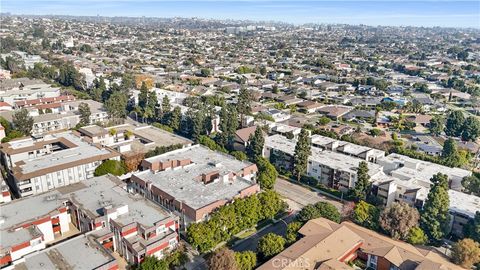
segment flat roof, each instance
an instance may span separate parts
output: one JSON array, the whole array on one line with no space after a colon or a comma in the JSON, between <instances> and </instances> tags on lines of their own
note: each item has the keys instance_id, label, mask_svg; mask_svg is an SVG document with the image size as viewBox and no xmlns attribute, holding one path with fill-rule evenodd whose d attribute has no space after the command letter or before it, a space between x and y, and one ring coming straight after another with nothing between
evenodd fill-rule
<instances>
[{"instance_id":1,"label":"flat roof","mask_svg":"<svg viewBox=\"0 0 480 270\"><path fill-rule=\"evenodd\" d=\"M319 163L323 164L333 169L351 172L353 173L357 171L359 163L366 160L327 150L322 149L317 147L311 147L311 154L309 160L315 161ZM267 137L265 141L265 145L279 150L286 153L293 155L294 153L296 142L295 140L291 140L281 135L277 134L272 136ZM369 173L371 176L381 171L382 166L374 163L368 162Z\"/></svg>"},{"instance_id":2,"label":"flat roof","mask_svg":"<svg viewBox=\"0 0 480 270\"><path fill-rule=\"evenodd\" d=\"M25 256L25 261L15 266L15 270L28 269L42 270L59 269L96 269L99 267L106 265L115 261L114 257L88 234L84 234L63 242L37 253Z\"/></svg>"},{"instance_id":3,"label":"flat roof","mask_svg":"<svg viewBox=\"0 0 480 270\"><path fill-rule=\"evenodd\" d=\"M49 154L17 162L13 168L14 172L15 178L21 180L27 179L48 173L76 166L76 165L81 164L108 159L120 155L114 151L106 148L101 148L93 145L83 140L71 132L64 132L47 135L43 138L46 140L53 140L61 138L73 144L72 146ZM21 151L22 146L27 147L32 143L25 141L21 141L20 146L16 143L11 141L10 146Z\"/></svg>"},{"instance_id":4,"label":"flat roof","mask_svg":"<svg viewBox=\"0 0 480 270\"><path fill-rule=\"evenodd\" d=\"M469 216L470 218L474 218L477 211L480 211L480 197L453 190L448 191L450 202L450 206L449 210Z\"/></svg>"},{"instance_id":5,"label":"flat roof","mask_svg":"<svg viewBox=\"0 0 480 270\"><path fill-rule=\"evenodd\" d=\"M228 155L214 151L200 145L195 145L187 148L180 149L147 159L147 161L152 162L174 160L191 159L192 164L177 169L154 172L148 170L133 174L137 177L146 181L151 181L154 186L174 197L179 201L182 201L194 209L198 209L220 200L230 200L237 195L241 191L256 184L240 176L234 177L234 181L223 181L222 177L231 173L238 173L244 168L254 164L248 162L240 161ZM197 178L203 174L207 174L215 171L219 172L220 177L219 180L206 184Z\"/></svg>"},{"instance_id":6,"label":"flat roof","mask_svg":"<svg viewBox=\"0 0 480 270\"><path fill-rule=\"evenodd\" d=\"M128 212L117 217L116 222L125 225L137 222L141 224L145 227L150 227L161 221L171 217L171 214L159 206L137 194L130 194L123 188L126 184L114 176L107 175L88 179L87 180L44 193L37 195L23 198L7 203L0 205L0 230L1 246L6 247L32 239L36 232L29 230L22 230L14 231L13 229L22 224L34 221L55 212L57 209L62 208L65 201L71 201L86 211L94 218L104 216L103 211L105 207L113 209L124 206L128 206Z\"/></svg>"}]
</instances>

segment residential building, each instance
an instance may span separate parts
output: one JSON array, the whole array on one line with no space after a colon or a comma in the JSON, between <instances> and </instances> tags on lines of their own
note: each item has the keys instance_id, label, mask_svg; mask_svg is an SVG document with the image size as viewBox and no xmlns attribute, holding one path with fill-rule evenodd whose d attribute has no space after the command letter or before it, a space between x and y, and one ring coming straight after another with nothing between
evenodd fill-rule
<instances>
[{"instance_id":1,"label":"residential building","mask_svg":"<svg viewBox=\"0 0 480 270\"><path fill-rule=\"evenodd\" d=\"M0 151L2 156L2 161L10 174L9 181L9 185L12 193L16 196L22 197L36 194L60 187L72 184L93 177L94 170L104 161L110 159L120 159L120 154L109 148L91 144L70 132L63 132L42 137L21 139L2 144Z\"/></svg>"},{"instance_id":2,"label":"residential building","mask_svg":"<svg viewBox=\"0 0 480 270\"><path fill-rule=\"evenodd\" d=\"M0 82L0 101L6 102L11 105L14 105L16 101L35 99L56 97L60 96L60 88L52 87L50 85L46 84L40 80L32 80L24 78L17 79L7 79Z\"/></svg>"},{"instance_id":3,"label":"residential building","mask_svg":"<svg viewBox=\"0 0 480 270\"><path fill-rule=\"evenodd\" d=\"M214 151L200 145L196 145L176 150L160 155L146 159L142 163L143 171L132 175L131 180L134 189L141 194L155 202L164 206L180 215L182 219L182 225L207 219L210 213L217 208L230 202L236 198L242 198L257 193L260 189L256 181L257 168L255 164L238 160L228 155Z\"/></svg>"},{"instance_id":4,"label":"residential building","mask_svg":"<svg viewBox=\"0 0 480 270\"><path fill-rule=\"evenodd\" d=\"M423 246L414 246L401 241L397 241L385 236L350 222L343 222L339 224L324 218L309 220L299 231L302 238L256 269L263 270L296 269L301 270L317 269L328 270L333 269L340 270L357 269L349 265L356 259L363 261L368 269L379 270L392 270L396 269L415 270L453 270L462 268L448 261L448 258L439 252L435 248Z\"/></svg>"}]
</instances>

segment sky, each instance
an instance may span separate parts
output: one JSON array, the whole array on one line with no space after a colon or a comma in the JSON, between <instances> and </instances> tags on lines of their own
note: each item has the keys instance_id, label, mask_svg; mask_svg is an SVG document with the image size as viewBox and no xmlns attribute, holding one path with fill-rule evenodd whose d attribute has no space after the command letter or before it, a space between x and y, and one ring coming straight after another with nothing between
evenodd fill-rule
<instances>
[{"instance_id":1,"label":"sky","mask_svg":"<svg viewBox=\"0 0 480 270\"><path fill-rule=\"evenodd\" d=\"M151 17L194 17L218 19L251 20L267 20L280 21L297 24L312 23L331 23L401 26L414 26L471 27L480 28L480 0L405 0L313 0L307 1L267 0L184 0L178 1L164 0L23 0L0 0L0 11L14 14L47 15L123 16L138 17L142 16Z\"/></svg>"}]
</instances>

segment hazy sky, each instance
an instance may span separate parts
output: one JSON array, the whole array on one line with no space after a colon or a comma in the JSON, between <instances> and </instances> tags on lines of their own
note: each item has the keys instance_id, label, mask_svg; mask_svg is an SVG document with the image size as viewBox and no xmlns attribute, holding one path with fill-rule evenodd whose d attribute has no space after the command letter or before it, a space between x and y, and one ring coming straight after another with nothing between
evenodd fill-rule
<instances>
[{"instance_id":1,"label":"hazy sky","mask_svg":"<svg viewBox=\"0 0 480 270\"><path fill-rule=\"evenodd\" d=\"M47 14L66 15L140 16L155 17L194 17L224 19L242 19L283 21L297 24L306 23L335 23L381 25L445 26L462 27L473 27L480 28L480 0L460 1L439 0L421 1L406 1L384 0L370 1L356 0L344 1L340 0L320 1L288 1L284 0L270 1L201 0L179 1L157 0L52 0L0 0L0 12L8 12L16 14L30 14L43 15Z\"/></svg>"}]
</instances>

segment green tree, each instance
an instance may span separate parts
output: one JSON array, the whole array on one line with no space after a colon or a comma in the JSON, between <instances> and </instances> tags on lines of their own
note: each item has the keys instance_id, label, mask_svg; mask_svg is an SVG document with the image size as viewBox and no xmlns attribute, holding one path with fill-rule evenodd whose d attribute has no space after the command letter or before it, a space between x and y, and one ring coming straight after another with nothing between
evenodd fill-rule
<instances>
[{"instance_id":1,"label":"green tree","mask_svg":"<svg viewBox=\"0 0 480 270\"><path fill-rule=\"evenodd\" d=\"M358 201L362 200L366 200L367 196L370 191L370 186L371 188L370 180L369 182L370 177L368 173L368 163L364 161L360 161L357 171L357 180L353 189L352 190L352 194L354 198Z\"/></svg>"},{"instance_id":2,"label":"green tree","mask_svg":"<svg viewBox=\"0 0 480 270\"><path fill-rule=\"evenodd\" d=\"M294 163L293 174L297 177L297 181L300 181L302 175L306 172L308 163L308 159L311 153L311 141L309 137L309 133L306 129L302 128L297 141L295 148L293 161Z\"/></svg>"},{"instance_id":3,"label":"green tree","mask_svg":"<svg viewBox=\"0 0 480 270\"><path fill-rule=\"evenodd\" d=\"M79 105L78 110L80 114L80 120L79 124L82 126L86 126L86 125L90 124L90 120L91 112L88 103L82 102Z\"/></svg>"},{"instance_id":4,"label":"green tree","mask_svg":"<svg viewBox=\"0 0 480 270\"><path fill-rule=\"evenodd\" d=\"M105 103L105 107L111 118L115 119L113 120L126 118L127 113L126 110L127 105L128 101L127 96L121 92L117 91L113 93L112 93L108 99Z\"/></svg>"},{"instance_id":5,"label":"green tree","mask_svg":"<svg viewBox=\"0 0 480 270\"><path fill-rule=\"evenodd\" d=\"M426 236L424 232L419 226L411 228L406 239L407 242L413 245L423 245L428 241L428 237Z\"/></svg>"},{"instance_id":6,"label":"green tree","mask_svg":"<svg viewBox=\"0 0 480 270\"><path fill-rule=\"evenodd\" d=\"M140 263L136 268L135 266L135 270L169 270L168 264L163 260L159 260L157 257L151 256L146 256L142 263Z\"/></svg>"},{"instance_id":7,"label":"green tree","mask_svg":"<svg viewBox=\"0 0 480 270\"><path fill-rule=\"evenodd\" d=\"M138 95L138 103L139 107L143 109L144 108L147 106L148 100L148 91L149 93L147 86L145 82L142 82L139 94Z\"/></svg>"},{"instance_id":8,"label":"green tree","mask_svg":"<svg viewBox=\"0 0 480 270\"><path fill-rule=\"evenodd\" d=\"M474 173L470 176L464 177L461 182L463 187L466 192L473 194L476 196L480 196L480 179L478 174L476 173Z\"/></svg>"},{"instance_id":9,"label":"green tree","mask_svg":"<svg viewBox=\"0 0 480 270\"><path fill-rule=\"evenodd\" d=\"M296 241L297 241L299 235L298 232L302 226L302 223L297 221L293 222L292 222L287 225L286 238L286 243L290 244L295 242Z\"/></svg>"},{"instance_id":10,"label":"green tree","mask_svg":"<svg viewBox=\"0 0 480 270\"><path fill-rule=\"evenodd\" d=\"M446 122L445 132L447 136L453 136L457 137L461 135L465 120L463 113L461 111L457 110L458 111L452 111L448 116Z\"/></svg>"},{"instance_id":11,"label":"green tree","mask_svg":"<svg viewBox=\"0 0 480 270\"><path fill-rule=\"evenodd\" d=\"M272 233L268 233L260 239L258 243L257 250L264 258L269 258L283 251L286 242L284 238L279 235Z\"/></svg>"},{"instance_id":12,"label":"green tree","mask_svg":"<svg viewBox=\"0 0 480 270\"><path fill-rule=\"evenodd\" d=\"M240 270L253 270L255 267L257 262L257 258L256 254L252 251L245 251L241 252L235 252L235 257L237 265L237 269Z\"/></svg>"},{"instance_id":13,"label":"green tree","mask_svg":"<svg viewBox=\"0 0 480 270\"><path fill-rule=\"evenodd\" d=\"M314 219L320 217L320 215L319 210L312 204L308 204L310 205L306 205L298 214L296 218L301 222L305 223L306 222L312 219Z\"/></svg>"},{"instance_id":14,"label":"green tree","mask_svg":"<svg viewBox=\"0 0 480 270\"><path fill-rule=\"evenodd\" d=\"M234 151L230 153L232 156L241 161L247 160L248 158L248 157L244 152L240 151Z\"/></svg>"},{"instance_id":15,"label":"green tree","mask_svg":"<svg viewBox=\"0 0 480 270\"><path fill-rule=\"evenodd\" d=\"M364 227L374 230L378 229L379 221L379 209L377 208L373 205L369 204L364 201L360 201L360 202L356 204L353 213L352 217L354 222Z\"/></svg>"},{"instance_id":16,"label":"green tree","mask_svg":"<svg viewBox=\"0 0 480 270\"><path fill-rule=\"evenodd\" d=\"M240 91L238 96L237 107L237 111L240 115L240 118L242 126L244 125L244 119L245 115L247 115L251 113L251 103L252 99L251 94L247 89L242 87Z\"/></svg>"},{"instance_id":17,"label":"green tree","mask_svg":"<svg viewBox=\"0 0 480 270\"><path fill-rule=\"evenodd\" d=\"M445 128L444 120L443 118L439 116L436 116L432 118L429 123L429 130L431 134L437 136L441 135L441 134Z\"/></svg>"},{"instance_id":18,"label":"green tree","mask_svg":"<svg viewBox=\"0 0 480 270\"><path fill-rule=\"evenodd\" d=\"M381 213L380 218L380 226L394 239L401 239L405 240L409 234L412 228L418 226L418 221L420 217L419 213L417 209L410 206L404 202L394 202Z\"/></svg>"},{"instance_id":19,"label":"green tree","mask_svg":"<svg viewBox=\"0 0 480 270\"><path fill-rule=\"evenodd\" d=\"M468 221L468 223L464 225L463 232L465 237L470 238L477 242L480 242L480 210L475 213L475 214L474 218Z\"/></svg>"},{"instance_id":20,"label":"green tree","mask_svg":"<svg viewBox=\"0 0 480 270\"><path fill-rule=\"evenodd\" d=\"M258 167L258 171L259 169L257 180L261 188L265 190L268 189L273 189L274 186L277 178L278 177L278 173L274 166L266 159L262 157L259 157L256 163Z\"/></svg>"},{"instance_id":21,"label":"green tree","mask_svg":"<svg viewBox=\"0 0 480 270\"><path fill-rule=\"evenodd\" d=\"M448 138L444 143L441 156L443 160L443 163L447 166L453 167L457 167L462 166L464 162L460 155L455 141L451 138Z\"/></svg>"},{"instance_id":22,"label":"green tree","mask_svg":"<svg viewBox=\"0 0 480 270\"><path fill-rule=\"evenodd\" d=\"M165 95L162 100L162 105L161 103L162 111L165 113L172 111L171 110L170 100L169 100L168 96Z\"/></svg>"},{"instance_id":23,"label":"green tree","mask_svg":"<svg viewBox=\"0 0 480 270\"><path fill-rule=\"evenodd\" d=\"M217 250L212 254L210 256L207 261L208 266L210 270L223 270L227 269L234 270L238 269L235 254L233 251L225 247L224 247Z\"/></svg>"},{"instance_id":24,"label":"green tree","mask_svg":"<svg viewBox=\"0 0 480 270\"><path fill-rule=\"evenodd\" d=\"M126 172L127 171L123 162L115 160L106 160L95 169L94 174L96 176L101 176L106 174L110 174L118 176L125 174Z\"/></svg>"},{"instance_id":25,"label":"green tree","mask_svg":"<svg viewBox=\"0 0 480 270\"><path fill-rule=\"evenodd\" d=\"M20 131L23 135L27 136L30 135L33 127L34 122L33 117L30 116L28 110L24 108L17 110L13 113L12 120L13 126L14 126L16 130Z\"/></svg>"},{"instance_id":26,"label":"green tree","mask_svg":"<svg viewBox=\"0 0 480 270\"><path fill-rule=\"evenodd\" d=\"M304 223L312 219L320 218L321 217L326 218L335 222L340 223L341 215L337 208L333 204L326 202L319 202L312 205L312 204L305 206L299 213L297 217L299 221Z\"/></svg>"},{"instance_id":27,"label":"green tree","mask_svg":"<svg viewBox=\"0 0 480 270\"><path fill-rule=\"evenodd\" d=\"M261 212L261 217L264 219L269 219L273 218L276 214L285 208L285 204L284 203L280 197L275 191L271 190L267 190L257 195L260 202Z\"/></svg>"},{"instance_id":28,"label":"green tree","mask_svg":"<svg viewBox=\"0 0 480 270\"><path fill-rule=\"evenodd\" d=\"M473 265L480 263L480 243L474 241L474 240L467 238L459 241L453 245L452 252L452 258L453 262L467 269L472 269Z\"/></svg>"},{"instance_id":29,"label":"green tree","mask_svg":"<svg viewBox=\"0 0 480 270\"><path fill-rule=\"evenodd\" d=\"M182 116L180 107L176 106L175 107L169 116L166 125L167 125L175 131L178 132L180 129L180 127Z\"/></svg>"},{"instance_id":30,"label":"green tree","mask_svg":"<svg viewBox=\"0 0 480 270\"><path fill-rule=\"evenodd\" d=\"M476 116L469 116L465 121L464 125L463 126L461 136L462 140L467 141L476 141L479 136L480 136L480 121L478 120Z\"/></svg>"},{"instance_id":31,"label":"green tree","mask_svg":"<svg viewBox=\"0 0 480 270\"><path fill-rule=\"evenodd\" d=\"M438 173L431 178L432 185L421 213L420 226L427 235L430 242L437 243L448 233L450 216L448 212L450 203L448 192L448 178L446 174Z\"/></svg>"},{"instance_id":32,"label":"green tree","mask_svg":"<svg viewBox=\"0 0 480 270\"><path fill-rule=\"evenodd\" d=\"M254 162L258 159L262 157L263 150L264 146L264 142L265 142L262 130L260 127L257 127L254 133L255 134L250 135L249 141L247 146L246 149L246 153L250 160L250 161Z\"/></svg>"}]
</instances>

